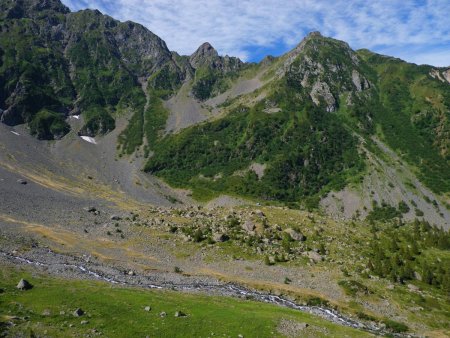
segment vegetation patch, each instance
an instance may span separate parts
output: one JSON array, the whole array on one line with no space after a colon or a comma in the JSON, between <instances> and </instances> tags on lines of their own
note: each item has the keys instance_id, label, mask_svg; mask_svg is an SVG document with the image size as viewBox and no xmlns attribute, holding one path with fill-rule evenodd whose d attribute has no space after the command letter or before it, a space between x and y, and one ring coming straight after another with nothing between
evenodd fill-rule
<instances>
[{"instance_id":1,"label":"vegetation patch","mask_svg":"<svg viewBox=\"0 0 450 338\"><path fill-rule=\"evenodd\" d=\"M62 137L69 132L70 128L68 124L66 123L63 115L46 109L42 109L35 115L29 125L30 127L31 134L36 136L39 139L51 140L52 139L58 139Z\"/></svg>"},{"instance_id":2,"label":"vegetation patch","mask_svg":"<svg viewBox=\"0 0 450 338\"><path fill-rule=\"evenodd\" d=\"M359 282L354 280L342 280L338 282L338 285L342 287L346 294L350 296L363 295L368 295L370 292L368 288L366 286Z\"/></svg>"}]
</instances>

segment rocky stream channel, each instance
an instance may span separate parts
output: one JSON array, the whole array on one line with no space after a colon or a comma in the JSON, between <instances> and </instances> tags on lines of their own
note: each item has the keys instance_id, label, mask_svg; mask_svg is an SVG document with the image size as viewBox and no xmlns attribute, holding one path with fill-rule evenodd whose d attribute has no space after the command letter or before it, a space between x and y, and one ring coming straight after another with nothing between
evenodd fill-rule
<instances>
[{"instance_id":1,"label":"rocky stream channel","mask_svg":"<svg viewBox=\"0 0 450 338\"><path fill-rule=\"evenodd\" d=\"M16 264L31 265L45 271L67 276L75 276L92 279L101 280L113 284L134 287L153 289L163 289L188 292L199 292L216 295L241 298L273 304L301 311L315 315L337 324L346 326L383 336L389 334L390 336L403 337L407 335L389 333L375 323L364 323L347 317L333 309L320 306L300 305L291 300L272 294L250 289L234 283L206 282L197 280L191 281L186 278L177 281L165 280L163 279L141 278L134 280L127 274L108 267L108 273L100 272L102 268L90 262L76 262L77 258L64 256L67 258L66 262L55 262L53 259L51 263L31 258L25 257L12 253L0 251L0 258L2 255L5 260ZM48 254L61 257L61 255L52 252L48 249Z\"/></svg>"}]
</instances>

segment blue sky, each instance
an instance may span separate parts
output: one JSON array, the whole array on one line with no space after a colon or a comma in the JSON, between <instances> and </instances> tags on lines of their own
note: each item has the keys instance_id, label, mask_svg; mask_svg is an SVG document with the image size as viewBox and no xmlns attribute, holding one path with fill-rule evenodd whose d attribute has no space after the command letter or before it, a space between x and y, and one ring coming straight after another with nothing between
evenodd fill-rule
<instances>
[{"instance_id":1,"label":"blue sky","mask_svg":"<svg viewBox=\"0 0 450 338\"><path fill-rule=\"evenodd\" d=\"M201 43L208 41L223 55L237 56L246 61L258 61L268 54L276 56L283 54L297 45L309 31L320 31L323 35L347 41L353 49L367 48L379 53L395 56L414 63L438 66L450 66L450 0L296 0L61 0L74 11L91 7L122 21L131 20L142 24L166 41L170 49L186 55L191 54Z\"/></svg>"}]
</instances>

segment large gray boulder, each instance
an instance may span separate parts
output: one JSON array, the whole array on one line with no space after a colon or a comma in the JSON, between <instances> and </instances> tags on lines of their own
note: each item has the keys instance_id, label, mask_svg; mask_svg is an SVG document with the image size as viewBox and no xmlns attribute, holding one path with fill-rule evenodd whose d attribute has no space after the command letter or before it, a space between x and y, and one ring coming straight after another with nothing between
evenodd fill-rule
<instances>
[{"instance_id":1,"label":"large gray boulder","mask_svg":"<svg viewBox=\"0 0 450 338\"><path fill-rule=\"evenodd\" d=\"M18 284L17 287L17 289L22 290L28 290L33 288L33 285L26 280L25 279L21 279Z\"/></svg>"}]
</instances>

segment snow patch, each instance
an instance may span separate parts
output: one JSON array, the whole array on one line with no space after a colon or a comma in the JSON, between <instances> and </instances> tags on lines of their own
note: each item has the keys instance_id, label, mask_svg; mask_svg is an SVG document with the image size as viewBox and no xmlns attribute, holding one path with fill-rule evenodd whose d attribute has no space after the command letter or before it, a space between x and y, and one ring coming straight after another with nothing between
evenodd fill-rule
<instances>
[{"instance_id":1,"label":"snow patch","mask_svg":"<svg viewBox=\"0 0 450 338\"><path fill-rule=\"evenodd\" d=\"M11 131L11 133L13 133L15 135L20 136L20 134L14 131Z\"/></svg>"},{"instance_id":2,"label":"snow patch","mask_svg":"<svg viewBox=\"0 0 450 338\"><path fill-rule=\"evenodd\" d=\"M93 144L97 144L96 140L94 138L87 136L80 136L83 140Z\"/></svg>"}]
</instances>

